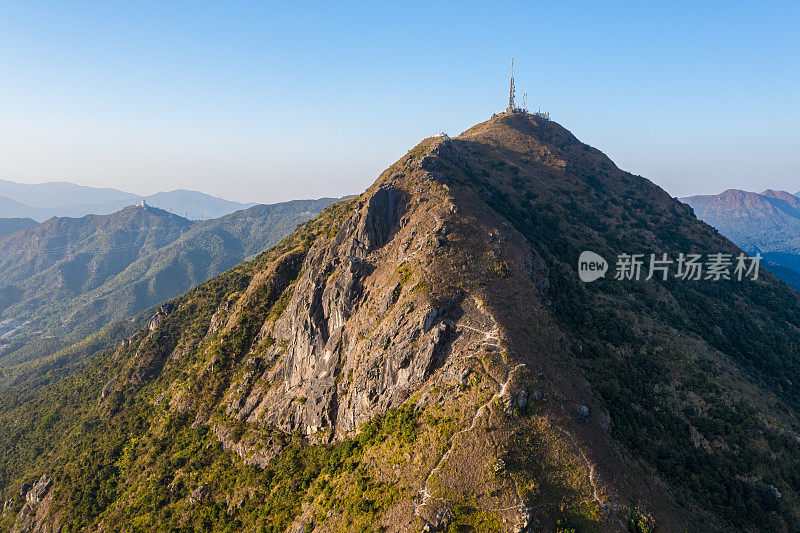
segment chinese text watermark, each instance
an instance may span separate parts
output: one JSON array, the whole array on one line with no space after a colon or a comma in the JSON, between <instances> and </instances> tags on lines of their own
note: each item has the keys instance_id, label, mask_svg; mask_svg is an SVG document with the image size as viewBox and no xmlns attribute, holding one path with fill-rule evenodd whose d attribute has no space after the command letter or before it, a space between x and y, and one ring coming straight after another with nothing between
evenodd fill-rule
<instances>
[{"instance_id":1,"label":"chinese text watermark","mask_svg":"<svg viewBox=\"0 0 800 533\"><path fill-rule=\"evenodd\" d=\"M744 253L736 255L728 253L688 254L681 253L671 258L667 253L653 254L632 254L622 253L617 256L613 278L617 280L643 280L660 279L665 281L670 277L675 279L692 281L703 280L715 281L728 280L758 279L761 257L760 253L751 257ZM580 279L585 282L591 282L605 276L609 268L607 261L596 252L585 251L580 254L578 262L578 271Z\"/></svg>"}]
</instances>

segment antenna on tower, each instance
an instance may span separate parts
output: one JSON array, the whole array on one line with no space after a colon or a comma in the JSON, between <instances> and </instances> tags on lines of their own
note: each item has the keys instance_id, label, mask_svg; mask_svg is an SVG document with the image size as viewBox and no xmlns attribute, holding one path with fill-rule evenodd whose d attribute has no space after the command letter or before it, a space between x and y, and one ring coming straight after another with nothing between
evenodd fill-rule
<instances>
[{"instance_id":1,"label":"antenna on tower","mask_svg":"<svg viewBox=\"0 0 800 533\"><path fill-rule=\"evenodd\" d=\"M525 91L523 94L523 104L522 109L523 107L523 112L527 113L527 94Z\"/></svg>"},{"instance_id":2,"label":"antenna on tower","mask_svg":"<svg viewBox=\"0 0 800 533\"><path fill-rule=\"evenodd\" d=\"M513 72L513 57L511 60L511 74L510 83L509 102L507 111L510 113L513 113L515 109L514 98L515 94L515 90Z\"/></svg>"}]
</instances>

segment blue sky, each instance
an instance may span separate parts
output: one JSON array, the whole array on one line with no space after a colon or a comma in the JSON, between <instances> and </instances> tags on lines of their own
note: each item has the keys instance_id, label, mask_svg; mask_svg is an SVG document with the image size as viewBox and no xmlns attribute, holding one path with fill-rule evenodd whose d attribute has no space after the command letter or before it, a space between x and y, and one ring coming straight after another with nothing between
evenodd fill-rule
<instances>
[{"instance_id":1,"label":"blue sky","mask_svg":"<svg viewBox=\"0 0 800 533\"><path fill-rule=\"evenodd\" d=\"M718 192L726 188L800 190L800 2L538 2L253 3L241 2L0 2L0 178L32 183L56 179L141 193L188 187L236 200L267 202L361 192L381 171L423 138L441 130L455 135L506 106L509 59L515 57L517 92L527 91L529 107L542 107L582 140L605 151L620 167L650 178L674 195Z\"/></svg>"}]
</instances>

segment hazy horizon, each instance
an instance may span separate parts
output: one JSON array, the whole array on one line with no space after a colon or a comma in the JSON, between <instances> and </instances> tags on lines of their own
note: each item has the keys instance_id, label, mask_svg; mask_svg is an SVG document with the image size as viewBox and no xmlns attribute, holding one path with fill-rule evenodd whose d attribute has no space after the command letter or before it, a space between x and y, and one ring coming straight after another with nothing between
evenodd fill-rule
<instances>
[{"instance_id":1,"label":"hazy horizon","mask_svg":"<svg viewBox=\"0 0 800 533\"><path fill-rule=\"evenodd\" d=\"M752 6L679 2L666 6L578 3L568 5L405 3L401 6L304 4L304 9L253 4L219 5L182 2L126 5L38 3L6 4L0 10L0 71L7 82L0 87L0 142L0 178L22 183L61 181L96 187L110 187L142 195L185 188L240 202L272 202L360 193L388 166L424 138L443 130L454 136L506 105L510 57L514 56L518 99L527 91L529 108L542 108L583 141L602 150L622 168L650 179L675 196L718 193L727 188L800 190L800 155L794 147L800 116L797 69L799 4L774 2Z\"/></svg>"}]
</instances>

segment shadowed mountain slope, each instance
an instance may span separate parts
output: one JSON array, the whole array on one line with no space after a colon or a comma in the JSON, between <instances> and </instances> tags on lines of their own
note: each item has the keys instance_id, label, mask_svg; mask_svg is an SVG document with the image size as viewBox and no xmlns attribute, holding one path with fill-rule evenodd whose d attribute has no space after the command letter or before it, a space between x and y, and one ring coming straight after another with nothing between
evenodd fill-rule
<instances>
[{"instance_id":1,"label":"shadowed mountain slope","mask_svg":"<svg viewBox=\"0 0 800 533\"><path fill-rule=\"evenodd\" d=\"M30 228L38 224L35 220L28 218L0 218L0 239L10 234L21 230Z\"/></svg>"},{"instance_id":2,"label":"shadowed mountain slope","mask_svg":"<svg viewBox=\"0 0 800 533\"><path fill-rule=\"evenodd\" d=\"M179 238L182 232L193 226L190 221L158 209L143 208L131 206L113 215L90 215L81 219L53 218L39 225L0 240L0 268L4 297L0 303L0 313L21 305L27 309L34 309L52 302L76 296L96 287L109 277L117 274L143 254L162 247Z\"/></svg>"},{"instance_id":3,"label":"shadowed mountain slope","mask_svg":"<svg viewBox=\"0 0 800 533\"><path fill-rule=\"evenodd\" d=\"M31 497L10 502L2 523L19 531L41 530L54 524L96 530L173 528L259 531L452 530L478 531L567 530L796 530L800 525L798 462L800 296L768 274L742 281L613 280L582 284L575 269L580 252L591 249L608 259L622 253L738 253L736 247L650 181L619 170L604 154L582 143L557 123L522 114L503 114L452 138L428 138L384 172L364 194L331 206L276 247L163 305L147 324L115 350L100 353L85 370L29 397L7 399L0 412L0 486L6 499L21 491Z\"/></svg>"}]
</instances>

